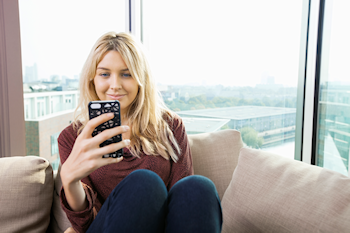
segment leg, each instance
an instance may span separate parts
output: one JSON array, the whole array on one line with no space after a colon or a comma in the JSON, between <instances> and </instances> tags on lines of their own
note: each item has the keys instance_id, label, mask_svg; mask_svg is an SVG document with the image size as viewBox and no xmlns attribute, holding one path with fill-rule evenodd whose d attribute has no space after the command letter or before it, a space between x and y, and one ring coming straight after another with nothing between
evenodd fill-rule
<instances>
[{"instance_id":1,"label":"leg","mask_svg":"<svg viewBox=\"0 0 350 233\"><path fill-rule=\"evenodd\" d=\"M203 233L210 232L210 233L221 232L222 220L222 213L220 201L215 186L211 180L203 176L194 175L194 176L185 177L176 183L169 192L168 201L168 206L169 212L167 218L166 232L169 233L177 232L186 233L194 233L199 232Z\"/></svg>"},{"instance_id":2,"label":"leg","mask_svg":"<svg viewBox=\"0 0 350 233\"><path fill-rule=\"evenodd\" d=\"M154 172L147 170L136 170L130 174L124 179L117 186L109 196L99 212L87 232L150 232L154 233L159 232L164 232L166 209L167 190L162 179Z\"/></svg>"}]
</instances>

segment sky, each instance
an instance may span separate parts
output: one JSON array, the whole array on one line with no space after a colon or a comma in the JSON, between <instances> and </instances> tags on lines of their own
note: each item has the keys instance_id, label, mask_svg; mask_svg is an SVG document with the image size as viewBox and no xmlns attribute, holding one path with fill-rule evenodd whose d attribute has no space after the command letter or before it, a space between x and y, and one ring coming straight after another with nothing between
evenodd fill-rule
<instances>
[{"instance_id":1,"label":"sky","mask_svg":"<svg viewBox=\"0 0 350 233\"><path fill-rule=\"evenodd\" d=\"M323 68L324 66L323 76L321 75L322 82L328 81L331 82L338 82L350 84L350 72L348 68L350 63L350 34L347 29L350 23L350 14L348 13L350 8L350 0L338 0L336 1L326 1L326 9L325 15L326 29L324 33L324 37L326 41L331 43L324 43L326 44L330 44L323 47L323 53L325 58L322 64Z\"/></svg>"},{"instance_id":2,"label":"sky","mask_svg":"<svg viewBox=\"0 0 350 233\"><path fill-rule=\"evenodd\" d=\"M173 0L157 5L165 10L153 14L151 5L145 12L145 16L148 21L145 31L149 32L145 37L150 40L148 45L153 53L152 60L155 64L162 63L162 66L156 67L157 77L168 76L169 81L176 83L190 82L205 83L209 85L224 84L235 86L254 86L261 81L262 75L275 76L275 82L296 87L298 74L301 15L301 1L282 1L278 0L260 1L254 1L187 1L192 3L186 7ZM168 20L159 20L164 18Z\"/></svg>"},{"instance_id":3,"label":"sky","mask_svg":"<svg viewBox=\"0 0 350 233\"><path fill-rule=\"evenodd\" d=\"M32 66L35 62L38 67L39 78L48 78L52 75L64 75L72 78L76 75L80 74L82 67L95 41L104 33L110 31L125 31L125 0L110 1L102 0L97 1L87 0L19 0L22 53L23 72L25 72L25 66Z\"/></svg>"},{"instance_id":4,"label":"sky","mask_svg":"<svg viewBox=\"0 0 350 233\"><path fill-rule=\"evenodd\" d=\"M149 57L153 73L158 82L164 84L190 84L205 85L254 86L261 83L263 77L271 76L275 78L275 83L287 86L297 86L299 63L300 38L302 11L302 0L268 0L264 1L256 0L243 1L225 0L212 1L208 0L179 0L175 1L148 0L143 2L144 8L144 44ZM26 67L37 63L39 78L48 78L52 75L64 75L72 78L79 73L92 46L99 36L108 31L125 31L125 0L102 0L98 1L86 0L19 0L21 29L23 73ZM337 69L329 67L328 71L338 78L345 73L339 74L339 64ZM338 47L331 54L335 55L343 50ZM342 31L338 27L333 30L340 35ZM334 20L340 23L343 19L338 16ZM334 10L343 7L333 6Z\"/></svg>"}]
</instances>

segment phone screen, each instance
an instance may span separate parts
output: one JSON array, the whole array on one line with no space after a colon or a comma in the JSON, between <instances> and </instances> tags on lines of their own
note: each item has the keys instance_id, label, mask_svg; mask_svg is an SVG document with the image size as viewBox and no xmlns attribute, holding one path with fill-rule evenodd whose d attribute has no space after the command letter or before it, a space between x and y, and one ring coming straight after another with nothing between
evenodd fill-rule
<instances>
[{"instance_id":1,"label":"phone screen","mask_svg":"<svg viewBox=\"0 0 350 233\"><path fill-rule=\"evenodd\" d=\"M118 100L114 100L116 101L91 101L88 106L89 110L89 118L92 119L102 114L111 112L114 113L114 118L108 121L103 123L95 128L91 136L95 136L100 133L104 130L115 127L121 125L120 110L120 104ZM122 136L123 135L119 134L107 140L100 144L100 148L101 147L114 143L122 141ZM123 149L121 149L117 151L103 156L104 158L108 157L112 157L115 158L123 156Z\"/></svg>"}]
</instances>

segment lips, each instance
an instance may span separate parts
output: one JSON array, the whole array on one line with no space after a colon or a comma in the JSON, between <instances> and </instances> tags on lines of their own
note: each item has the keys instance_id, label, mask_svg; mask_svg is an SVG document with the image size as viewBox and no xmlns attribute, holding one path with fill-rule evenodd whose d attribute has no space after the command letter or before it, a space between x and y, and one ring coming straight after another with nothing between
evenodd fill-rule
<instances>
[{"instance_id":1,"label":"lips","mask_svg":"<svg viewBox=\"0 0 350 233\"><path fill-rule=\"evenodd\" d=\"M124 94L116 94L118 95L112 94L107 94L108 98L109 98L113 100L119 100L126 95Z\"/></svg>"}]
</instances>

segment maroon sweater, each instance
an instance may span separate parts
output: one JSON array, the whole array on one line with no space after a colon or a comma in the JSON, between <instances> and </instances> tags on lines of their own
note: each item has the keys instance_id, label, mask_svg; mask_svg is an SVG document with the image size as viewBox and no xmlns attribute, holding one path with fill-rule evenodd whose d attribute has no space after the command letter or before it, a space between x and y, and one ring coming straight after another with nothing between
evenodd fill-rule
<instances>
[{"instance_id":1,"label":"maroon sweater","mask_svg":"<svg viewBox=\"0 0 350 233\"><path fill-rule=\"evenodd\" d=\"M63 187L60 194L61 201L61 205L71 223L73 228L78 232L85 232L88 228L103 204L111 192L118 184L124 178L133 171L139 169L147 169L155 172L162 178L168 190L180 179L193 174L193 169L191 153L185 128L181 118L176 115L169 124L181 150L181 154L178 156L178 160L175 164L171 159L167 160L160 156L149 156L143 153L139 154L140 158L134 157L127 148L124 148L124 158L121 162L102 167L96 170L87 177L82 179L84 189L87 196L88 206L85 210L77 212L72 211L66 199ZM62 165L70 154L77 137L77 131L74 130L72 125L70 125L62 131L58 139L59 152Z\"/></svg>"}]
</instances>

